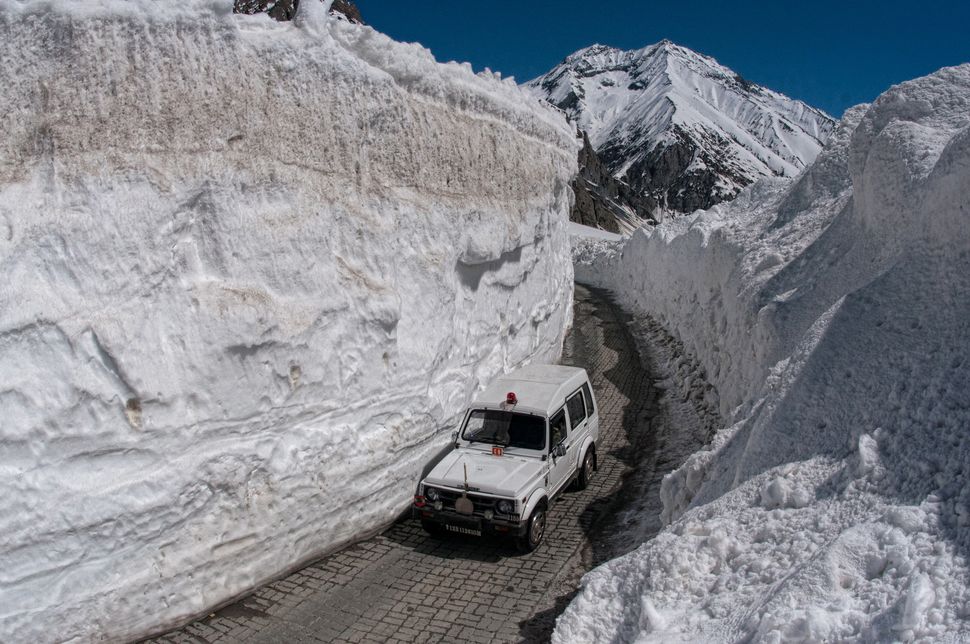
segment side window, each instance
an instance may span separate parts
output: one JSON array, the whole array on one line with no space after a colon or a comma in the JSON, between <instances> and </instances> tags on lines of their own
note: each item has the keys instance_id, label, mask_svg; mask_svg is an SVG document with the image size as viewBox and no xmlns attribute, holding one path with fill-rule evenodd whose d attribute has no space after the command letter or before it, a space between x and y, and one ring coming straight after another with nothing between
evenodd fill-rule
<instances>
[{"instance_id":1,"label":"side window","mask_svg":"<svg viewBox=\"0 0 970 644\"><path fill-rule=\"evenodd\" d=\"M586 418L586 410L582 393L578 391L567 400L567 407L571 426L574 428L580 425Z\"/></svg>"},{"instance_id":2,"label":"side window","mask_svg":"<svg viewBox=\"0 0 970 644\"><path fill-rule=\"evenodd\" d=\"M567 434L566 415L565 407L556 412L549 421L550 433L550 448L555 447L566 438Z\"/></svg>"},{"instance_id":3,"label":"side window","mask_svg":"<svg viewBox=\"0 0 970 644\"><path fill-rule=\"evenodd\" d=\"M588 411L588 415L592 415L594 410L592 394L588 383L584 383L582 387L583 394L586 402L586 408Z\"/></svg>"}]
</instances>

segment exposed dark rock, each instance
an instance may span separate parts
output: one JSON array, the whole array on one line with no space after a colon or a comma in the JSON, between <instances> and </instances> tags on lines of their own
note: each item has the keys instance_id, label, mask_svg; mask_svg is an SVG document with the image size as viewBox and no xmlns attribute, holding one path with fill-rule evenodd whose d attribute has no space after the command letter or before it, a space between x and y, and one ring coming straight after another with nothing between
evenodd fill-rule
<instances>
[{"instance_id":1,"label":"exposed dark rock","mask_svg":"<svg viewBox=\"0 0 970 644\"><path fill-rule=\"evenodd\" d=\"M278 21L286 21L291 20L296 11L298 0L235 0L234 7L234 12L247 14L266 13Z\"/></svg>"},{"instance_id":2,"label":"exposed dark rock","mask_svg":"<svg viewBox=\"0 0 970 644\"><path fill-rule=\"evenodd\" d=\"M267 13L273 18L279 21L290 21L296 13L300 0L234 0L234 12L248 14ZM352 22L364 24L359 10L351 0L334 0L330 12L342 14Z\"/></svg>"},{"instance_id":3,"label":"exposed dark rock","mask_svg":"<svg viewBox=\"0 0 970 644\"><path fill-rule=\"evenodd\" d=\"M331 11L337 12L343 15L352 22L360 24L365 24L358 8L349 0L334 0L331 9Z\"/></svg>"},{"instance_id":4,"label":"exposed dark rock","mask_svg":"<svg viewBox=\"0 0 970 644\"><path fill-rule=\"evenodd\" d=\"M739 165L732 151L731 143L713 134L707 136L703 146L697 146L696 137L692 138L679 127L675 126L671 130L672 142L654 147L650 152L629 166L622 178L629 184L631 191L645 199L661 206L667 211L688 213L700 208L706 209L716 204L734 197L741 188L726 185L741 186L749 184L750 179Z\"/></svg>"},{"instance_id":5,"label":"exposed dark rock","mask_svg":"<svg viewBox=\"0 0 970 644\"><path fill-rule=\"evenodd\" d=\"M628 185L614 177L603 163L591 145L586 134L582 132L583 146L579 155L579 172L572 185L576 198L570 217L572 221L611 232L620 232L619 221L626 220L635 223L630 215L634 215L639 219L649 219L657 204L648 196L641 195Z\"/></svg>"},{"instance_id":6,"label":"exposed dark rock","mask_svg":"<svg viewBox=\"0 0 970 644\"><path fill-rule=\"evenodd\" d=\"M734 80L743 91L750 93L762 93L762 88L756 84L746 79L739 74L735 74Z\"/></svg>"}]
</instances>

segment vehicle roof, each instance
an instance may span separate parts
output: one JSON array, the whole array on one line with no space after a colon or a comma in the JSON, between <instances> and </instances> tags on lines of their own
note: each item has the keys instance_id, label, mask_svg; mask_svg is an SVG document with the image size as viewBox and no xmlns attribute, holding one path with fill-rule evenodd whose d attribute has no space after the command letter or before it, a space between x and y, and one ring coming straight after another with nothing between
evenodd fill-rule
<instances>
[{"instance_id":1,"label":"vehicle roof","mask_svg":"<svg viewBox=\"0 0 970 644\"><path fill-rule=\"evenodd\" d=\"M502 408L508 392L514 392L518 400L515 410L546 415L550 415L559 409L564 403L565 397L581 387L588 379L584 369L559 365L548 365L532 364L515 370L498 378L483 391L475 396L472 407Z\"/></svg>"}]
</instances>

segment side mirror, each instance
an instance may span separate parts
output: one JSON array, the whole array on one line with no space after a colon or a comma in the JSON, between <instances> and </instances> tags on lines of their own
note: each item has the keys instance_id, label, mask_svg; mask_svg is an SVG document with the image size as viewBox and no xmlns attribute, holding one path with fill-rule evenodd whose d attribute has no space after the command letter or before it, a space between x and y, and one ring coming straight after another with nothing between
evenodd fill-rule
<instances>
[{"instance_id":1,"label":"side mirror","mask_svg":"<svg viewBox=\"0 0 970 644\"><path fill-rule=\"evenodd\" d=\"M450 437L451 435L451 441L453 442L457 442L458 436L458 432L456 431L452 431Z\"/></svg>"},{"instance_id":2,"label":"side mirror","mask_svg":"<svg viewBox=\"0 0 970 644\"><path fill-rule=\"evenodd\" d=\"M552 455L557 458L562 457L566 455L566 449L564 445L560 443L553 450Z\"/></svg>"}]
</instances>

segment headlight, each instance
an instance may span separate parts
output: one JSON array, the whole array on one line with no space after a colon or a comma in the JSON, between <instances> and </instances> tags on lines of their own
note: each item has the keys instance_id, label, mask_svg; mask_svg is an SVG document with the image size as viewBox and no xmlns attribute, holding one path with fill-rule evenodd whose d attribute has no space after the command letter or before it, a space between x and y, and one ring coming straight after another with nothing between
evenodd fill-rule
<instances>
[{"instance_id":1,"label":"headlight","mask_svg":"<svg viewBox=\"0 0 970 644\"><path fill-rule=\"evenodd\" d=\"M424 496L430 501L433 502L439 500L439 492L434 488L430 487L426 487Z\"/></svg>"},{"instance_id":2,"label":"headlight","mask_svg":"<svg viewBox=\"0 0 970 644\"><path fill-rule=\"evenodd\" d=\"M501 514L509 515L513 514L514 510L514 502L507 500L499 500L496 507L498 512Z\"/></svg>"}]
</instances>

